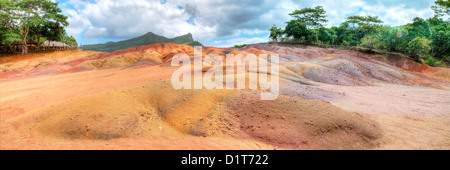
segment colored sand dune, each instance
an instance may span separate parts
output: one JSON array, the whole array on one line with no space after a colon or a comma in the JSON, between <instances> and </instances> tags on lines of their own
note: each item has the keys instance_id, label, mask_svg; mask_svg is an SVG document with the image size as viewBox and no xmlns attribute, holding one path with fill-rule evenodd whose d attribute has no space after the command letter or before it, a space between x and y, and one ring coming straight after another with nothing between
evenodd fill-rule
<instances>
[{"instance_id":1,"label":"colored sand dune","mask_svg":"<svg viewBox=\"0 0 450 170\"><path fill-rule=\"evenodd\" d=\"M195 49L191 46L166 43L131 48L108 53L85 51L59 51L18 56L2 56L0 60L0 75L1 149L449 149L450 133L450 70L445 68L432 68L394 54L371 54L358 51L332 49L304 46L251 45L238 49L207 47L202 48L203 55L217 54L223 57L227 54L278 54L280 58L280 96L275 101L261 101L258 94L263 90L206 90L173 89L170 80L172 73L178 68L169 66L173 56L182 53L192 57ZM247 70L247 74L256 74L255 70Z\"/></svg>"}]
</instances>

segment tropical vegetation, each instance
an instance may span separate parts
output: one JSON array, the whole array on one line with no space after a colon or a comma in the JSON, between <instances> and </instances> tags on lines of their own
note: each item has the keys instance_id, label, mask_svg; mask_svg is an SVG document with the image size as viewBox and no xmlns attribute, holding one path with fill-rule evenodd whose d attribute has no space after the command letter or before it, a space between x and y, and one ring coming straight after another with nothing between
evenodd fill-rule
<instances>
[{"instance_id":1,"label":"tropical vegetation","mask_svg":"<svg viewBox=\"0 0 450 170\"><path fill-rule=\"evenodd\" d=\"M416 60L432 66L440 66L443 62L450 63L450 24L448 20L450 16L449 12L450 4L449 0L437 0L432 8L435 12L435 16L431 18L425 19L417 17L412 20L412 22L405 25L393 27L387 25L383 25L383 21L376 16L363 16L355 15L347 17L345 21L339 26L334 26L328 29L324 26L327 22L326 17L326 11L320 6L313 8L305 8L289 13L294 18L287 22L285 29L279 28L274 25L269 29L271 38L273 42L288 42L303 43L315 45L354 46L358 46L373 49L380 49L395 52L399 52L407 54Z\"/></svg>"}]
</instances>

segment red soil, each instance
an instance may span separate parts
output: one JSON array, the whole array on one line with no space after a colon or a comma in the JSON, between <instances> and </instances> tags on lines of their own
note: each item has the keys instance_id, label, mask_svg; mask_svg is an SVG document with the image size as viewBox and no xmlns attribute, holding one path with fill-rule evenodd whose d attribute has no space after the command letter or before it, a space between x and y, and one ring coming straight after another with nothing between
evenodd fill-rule
<instances>
[{"instance_id":1,"label":"red soil","mask_svg":"<svg viewBox=\"0 0 450 170\"><path fill-rule=\"evenodd\" d=\"M175 90L171 87L170 79L175 68L170 67L171 58L176 54L183 53L193 56L193 47L173 44L155 44L107 53L80 51L61 51L15 56L0 56L0 90L0 149L449 149L450 133L449 91L450 75L449 69L433 68L402 58L387 56L385 61L376 55L353 51L312 47L252 45L239 49L205 47L202 51L204 56L208 54L266 54L273 53L280 54L280 97L273 101L259 101L259 91L241 90Z\"/></svg>"}]
</instances>

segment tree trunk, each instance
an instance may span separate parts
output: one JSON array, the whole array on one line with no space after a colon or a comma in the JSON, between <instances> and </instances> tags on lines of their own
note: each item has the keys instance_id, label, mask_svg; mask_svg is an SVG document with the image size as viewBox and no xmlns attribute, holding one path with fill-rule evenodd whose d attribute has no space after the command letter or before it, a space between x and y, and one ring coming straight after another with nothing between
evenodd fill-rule
<instances>
[{"instance_id":1,"label":"tree trunk","mask_svg":"<svg viewBox=\"0 0 450 170\"><path fill-rule=\"evenodd\" d=\"M29 32L29 27L25 27L27 28L22 28L21 32L20 32L22 36L22 43L21 41L22 47L22 55L25 54L29 53L28 52L27 42L25 41L27 41L27 37Z\"/></svg>"},{"instance_id":2,"label":"tree trunk","mask_svg":"<svg viewBox=\"0 0 450 170\"><path fill-rule=\"evenodd\" d=\"M29 53L28 52L27 42L26 41L22 41L21 45L22 43L22 55Z\"/></svg>"},{"instance_id":3,"label":"tree trunk","mask_svg":"<svg viewBox=\"0 0 450 170\"><path fill-rule=\"evenodd\" d=\"M43 45L39 42L42 42L40 40L41 38L39 34L38 35L37 42L38 40L37 45L37 51L41 50L40 49L40 46Z\"/></svg>"}]
</instances>

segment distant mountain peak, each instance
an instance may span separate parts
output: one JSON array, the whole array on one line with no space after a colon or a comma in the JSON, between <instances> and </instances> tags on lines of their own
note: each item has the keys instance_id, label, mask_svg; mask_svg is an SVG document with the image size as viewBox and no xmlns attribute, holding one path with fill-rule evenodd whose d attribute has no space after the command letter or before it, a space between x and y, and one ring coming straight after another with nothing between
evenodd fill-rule
<instances>
[{"instance_id":1,"label":"distant mountain peak","mask_svg":"<svg viewBox=\"0 0 450 170\"><path fill-rule=\"evenodd\" d=\"M116 42L110 42L103 44L86 45L82 47L85 50L91 51L110 52L135 47L148 45L158 43L171 43L188 45L193 46L203 46L200 42L196 41L194 41L191 33L190 33L172 38L167 38L163 36L158 35L152 32L149 32L145 34L134 38L122 41Z\"/></svg>"}]
</instances>

